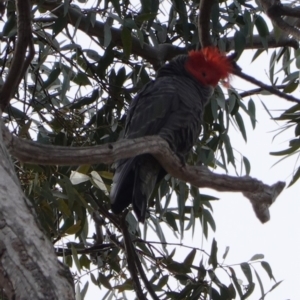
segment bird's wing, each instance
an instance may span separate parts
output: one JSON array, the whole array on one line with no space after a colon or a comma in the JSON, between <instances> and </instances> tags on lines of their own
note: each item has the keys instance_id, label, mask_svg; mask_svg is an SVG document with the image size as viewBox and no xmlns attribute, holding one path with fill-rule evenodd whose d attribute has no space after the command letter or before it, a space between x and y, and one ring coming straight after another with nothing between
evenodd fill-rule
<instances>
[{"instance_id":1,"label":"bird's wing","mask_svg":"<svg viewBox=\"0 0 300 300\"><path fill-rule=\"evenodd\" d=\"M199 89L190 79L182 76L169 76L159 78L155 81L149 83L137 96L133 101L127 119L125 134L125 138L136 138L148 135L159 135L167 141L174 152L181 156L186 154L192 147L200 133L202 120L202 113L205 105L211 93L210 88Z\"/></svg>"},{"instance_id":2,"label":"bird's wing","mask_svg":"<svg viewBox=\"0 0 300 300\"><path fill-rule=\"evenodd\" d=\"M174 110L178 109L179 104L179 100L172 77L162 77L147 84L143 90L134 98L129 110L125 128L125 138L136 138L145 136L158 134L160 130L166 122L169 116Z\"/></svg>"}]
</instances>

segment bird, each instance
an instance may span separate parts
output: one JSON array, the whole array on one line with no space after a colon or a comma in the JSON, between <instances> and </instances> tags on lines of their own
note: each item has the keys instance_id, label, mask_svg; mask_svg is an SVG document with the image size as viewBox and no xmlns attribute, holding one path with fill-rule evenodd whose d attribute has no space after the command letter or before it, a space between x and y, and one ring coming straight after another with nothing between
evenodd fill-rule
<instances>
[{"instance_id":1,"label":"bird","mask_svg":"<svg viewBox=\"0 0 300 300\"><path fill-rule=\"evenodd\" d=\"M216 47L207 47L196 51L192 50L186 55L179 55L163 66L158 70L155 80L151 81L144 86L134 98L130 104L126 120L123 139L133 139L151 135L157 135L167 141L172 151L182 160L191 149L200 135L203 118L204 108L212 95L215 87L221 79L226 84L228 84L233 67L230 59ZM110 196L112 213L119 214L131 204L139 222L144 223L146 217L148 201L154 191L156 184L160 182L167 173L155 158L149 154L143 154L132 158L122 159L116 162Z\"/></svg>"}]
</instances>

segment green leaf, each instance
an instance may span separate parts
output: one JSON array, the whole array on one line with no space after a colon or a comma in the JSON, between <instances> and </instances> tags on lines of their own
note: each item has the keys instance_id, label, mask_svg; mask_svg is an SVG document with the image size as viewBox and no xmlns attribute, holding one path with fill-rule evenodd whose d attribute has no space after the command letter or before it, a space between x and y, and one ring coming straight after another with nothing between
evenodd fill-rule
<instances>
[{"instance_id":1,"label":"green leaf","mask_svg":"<svg viewBox=\"0 0 300 300\"><path fill-rule=\"evenodd\" d=\"M246 38L243 32L239 31L236 31L234 36L234 40L235 50L239 58L240 54L241 55L245 48L246 44Z\"/></svg>"},{"instance_id":2,"label":"green leaf","mask_svg":"<svg viewBox=\"0 0 300 300\"><path fill-rule=\"evenodd\" d=\"M80 263L78 257L77 251L72 242L71 245L71 249L73 260L79 273L81 273L81 268Z\"/></svg>"},{"instance_id":3,"label":"green leaf","mask_svg":"<svg viewBox=\"0 0 300 300\"><path fill-rule=\"evenodd\" d=\"M54 68L49 75L47 80L45 81L44 82L42 86L43 89L48 89L49 86L57 79L61 72L61 69L57 67L58 68Z\"/></svg>"},{"instance_id":4,"label":"green leaf","mask_svg":"<svg viewBox=\"0 0 300 300\"><path fill-rule=\"evenodd\" d=\"M216 240L214 239L213 239L211 247L211 251L210 256L208 262L210 264L213 266L213 269L216 269L218 265L217 257L217 253L218 249Z\"/></svg>"},{"instance_id":5,"label":"green leaf","mask_svg":"<svg viewBox=\"0 0 300 300\"><path fill-rule=\"evenodd\" d=\"M238 293L241 299L243 297L242 288L241 290L241 285L239 283L234 270L232 267L229 267L229 269L231 273L231 277L233 281L235 287L238 292Z\"/></svg>"},{"instance_id":6,"label":"green leaf","mask_svg":"<svg viewBox=\"0 0 300 300\"><path fill-rule=\"evenodd\" d=\"M243 162L245 167L246 175L249 175L250 174L251 166L249 161L244 155L243 158Z\"/></svg>"},{"instance_id":7,"label":"green leaf","mask_svg":"<svg viewBox=\"0 0 300 300\"><path fill-rule=\"evenodd\" d=\"M156 233L160 240L163 244L166 244L166 240L162 229L159 223L159 220L157 218L153 218L150 214L150 217L155 226Z\"/></svg>"},{"instance_id":8,"label":"green leaf","mask_svg":"<svg viewBox=\"0 0 300 300\"><path fill-rule=\"evenodd\" d=\"M226 104L225 97L223 91L218 84L216 88L215 87L215 92L214 96L216 96L216 100L219 107L223 109L225 109L225 102Z\"/></svg>"},{"instance_id":9,"label":"green leaf","mask_svg":"<svg viewBox=\"0 0 300 300\"><path fill-rule=\"evenodd\" d=\"M110 43L112 38L111 31L111 26L112 26L110 21L111 19L112 18L107 18L107 21L105 22L104 29L104 44L103 42L104 47L107 47Z\"/></svg>"},{"instance_id":10,"label":"green leaf","mask_svg":"<svg viewBox=\"0 0 300 300\"><path fill-rule=\"evenodd\" d=\"M64 233L69 234L76 234L80 230L82 226L81 224L81 220L80 220L78 221L77 222L77 223L72 225L72 226L65 230Z\"/></svg>"},{"instance_id":11,"label":"green leaf","mask_svg":"<svg viewBox=\"0 0 300 300\"><path fill-rule=\"evenodd\" d=\"M269 30L267 24L263 18L259 15L257 15L255 21L255 25L260 36L261 37L265 38L266 37L269 35Z\"/></svg>"},{"instance_id":12,"label":"green leaf","mask_svg":"<svg viewBox=\"0 0 300 300\"><path fill-rule=\"evenodd\" d=\"M255 129L256 123L256 109L254 101L253 101L251 97L250 100L248 102L248 114L250 118L250 119L253 129Z\"/></svg>"},{"instance_id":13,"label":"green leaf","mask_svg":"<svg viewBox=\"0 0 300 300\"><path fill-rule=\"evenodd\" d=\"M223 134L222 137L222 139L224 142L225 147L227 155L227 161L232 163L233 166L235 166L235 161L233 153L233 150L231 145L229 136L227 134Z\"/></svg>"},{"instance_id":14,"label":"green leaf","mask_svg":"<svg viewBox=\"0 0 300 300\"><path fill-rule=\"evenodd\" d=\"M121 36L123 47L124 55L126 59L128 59L131 53L132 47L132 39L131 32L127 27L123 27L121 34Z\"/></svg>"},{"instance_id":15,"label":"green leaf","mask_svg":"<svg viewBox=\"0 0 300 300\"><path fill-rule=\"evenodd\" d=\"M165 213L166 221L171 227L172 227L174 231L178 231L178 229L176 221L173 213L171 212L167 212Z\"/></svg>"},{"instance_id":16,"label":"green leaf","mask_svg":"<svg viewBox=\"0 0 300 300\"><path fill-rule=\"evenodd\" d=\"M256 270L254 270L257 280L258 281L261 293L261 299L265 299L264 298L265 293L264 295L264 289L263 284L258 273L257 274Z\"/></svg>"},{"instance_id":17,"label":"green leaf","mask_svg":"<svg viewBox=\"0 0 300 300\"><path fill-rule=\"evenodd\" d=\"M94 285L98 286L99 284L94 274L91 272L90 275L91 281L92 281Z\"/></svg>"},{"instance_id":18,"label":"green leaf","mask_svg":"<svg viewBox=\"0 0 300 300\"><path fill-rule=\"evenodd\" d=\"M199 281L203 281L206 276L207 272L207 271L203 264L203 258L202 258L199 264L198 272L197 276L199 280Z\"/></svg>"},{"instance_id":19,"label":"green leaf","mask_svg":"<svg viewBox=\"0 0 300 300\"><path fill-rule=\"evenodd\" d=\"M255 255L251 257L249 261L252 261L259 260L264 258L264 255L262 254L255 254Z\"/></svg>"},{"instance_id":20,"label":"green leaf","mask_svg":"<svg viewBox=\"0 0 300 300\"><path fill-rule=\"evenodd\" d=\"M228 113L232 114L233 111L236 105L237 99L236 101L236 96L232 93L230 93L229 98L227 104L228 102Z\"/></svg>"},{"instance_id":21,"label":"green leaf","mask_svg":"<svg viewBox=\"0 0 300 300\"><path fill-rule=\"evenodd\" d=\"M169 271L180 274L186 274L191 272L191 271L190 267L182 263L179 263L174 261L172 262L167 264L166 266Z\"/></svg>"},{"instance_id":22,"label":"green leaf","mask_svg":"<svg viewBox=\"0 0 300 300\"><path fill-rule=\"evenodd\" d=\"M3 36L10 37L11 37L16 34L17 26L16 18L16 14L13 13L9 15L8 19L5 23L3 28L2 31Z\"/></svg>"},{"instance_id":23,"label":"green leaf","mask_svg":"<svg viewBox=\"0 0 300 300\"><path fill-rule=\"evenodd\" d=\"M64 256L64 260L63 260L66 265L71 268L73 265L73 260L71 255L67 255L69 256Z\"/></svg>"},{"instance_id":24,"label":"green leaf","mask_svg":"<svg viewBox=\"0 0 300 300\"><path fill-rule=\"evenodd\" d=\"M166 275L162 276L159 280L159 282L157 283L157 287L160 291L167 283L169 278L169 275Z\"/></svg>"},{"instance_id":25,"label":"green leaf","mask_svg":"<svg viewBox=\"0 0 300 300\"><path fill-rule=\"evenodd\" d=\"M275 283L269 291L270 292L276 288L281 284L283 280L280 281Z\"/></svg>"},{"instance_id":26,"label":"green leaf","mask_svg":"<svg viewBox=\"0 0 300 300\"><path fill-rule=\"evenodd\" d=\"M295 172L291 181L288 186L289 187L291 186L299 179L300 175L300 168L299 166L296 172Z\"/></svg>"},{"instance_id":27,"label":"green leaf","mask_svg":"<svg viewBox=\"0 0 300 300\"><path fill-rule=\"evenodd\" d=\"M183 263L188 266L191 266L193 263L196 253L196 249L194 249L196 248L192 249L190 253L188 254Z\"/></svg>"},{"instance_id":28,"label":"green leaf","mask_svg":"<svg viewBox=\"0 0 300 300\"><path fill-rule=\"evenodd\" d=\"M248 263L246 262L242 263L240 265L243 272L248 281L249 284L253 282L251 269Z\"/></svg>"},{"instance_id":29,"label":"green leaf","mask_svg":"<svg viewBox=\"0 0 300 300\"><path fill-rule=\"evenodd\" d=\"M187 187L185 182L180 181L179 184L179 192L177 195L178 211L179 215L180 227L180 231L181 235L183 235L184 221L185 202L186 200L186 191Z\"/></svg>"},{"instance_id":30,"label":"green leaf","mask_svg":"<svg viewBox=\"0 0 300 300\"><path fill-rule=\"evenodd\" d=\"M259 55L265 51L265 49L258 49L253 56L253 57L251 61L252 62L253 62L257 59L255 58L258 58Z\"/></svg>"},{"instance_id":31,"label":"green leaf","mask_svg":"<svg viewBox=\"0 0 300 300\"><path fill-rule=\"evenodd\" d=\"M116 0L111 0L111 2L113 5L118 15L121 16L120 1Z\"/></svg>"},{"instance_id":32,"label":"green leaf","mask_svg":"<svg viewBox=\"0 0 300 300\"><path fill-rule=\"evenodd\" d=\"M246 143L247 141L247 137L245 128L243 120L239 112L238 112L234 115L236 116L234 116L240 130L245 141Z\"/></svg>"},{"instance_id":33,"label":"green leaf","mask_svg":"<svg viewBox=\"0 0 300 300\"><path fill-rule=\"evenodd\" d=\"M90 265L91 261L90 260L87 256L88 255L82 254L79 260L81 267L83 267L87 269L88 270L90 270Z\"/></svg>"},{"instance_id":34,"label":"green leaf","mask_svg":"<svg viewBox=\"0 0 300 300\"><path fill-rule=\"evenodd\" d=\"M214 220L210 211L206 209L203 209L202 212L204 220L204 222L207 222L210 226L213 231L216 231L216 225Z\"/></svg>"},{"instance_id":35,"label":"green leaf","mask_svg":"<svg viewBox=\"0 0 300 300\"><path fill-rule=\"evenodd\" d=\"M272 86L274 83L274 71L275 65L276 59L275 61L276 55L276 50L274 50L272 54L270 59L269 74L270 79Z\"/></svg>"},{"instance_id":36,"label":"green leaf","mask_svg":"<svg viewBox=\"0 0 300 300\"><path fill-rule=\"evenodd\" d=\"M290 81L287 86L286 85L283 91L283 92L287 93L291 93L295 91L299 85L299 82L294 81Z\"/></svg>"},{"instance_id":37,"label":"green leaf","mask_svg":"<svg viewBox=\"0 0 300 300\"><path fill-rule=\"evenodd\" d=\"M222 258L225 260L229 252L229 249L231 249L227 246L223 255Z\"/></svg>"},{"instance_id":38,"label":"green leaf","mask_svg":"<svg viewBox=\"0 0 300 300\"><path fill-rule=\"evenodd\" d=\"M78 72L71 80L76 84L82 86L91 85L91 83L88 77L85 73L81 72Z\"/></svg>"},{"instance_id":39,"label":"green leaf","mask_svg":"<svg viewBox=\"0 0 300 300\"><path fill-rule=\"evenodd\" d=\"M108 278L100 272L99 273L99 282L106 288L110 290L112 289L112 287L110 283Z\"/></svg>"},{"instance_id":40,"label":"green leaf","mask_svg":"<svg viewBox=\"0 0 300 300\"><path fill-rule=\"evenodd\" d=\"M59 34L67 25L68 23L68 18L67 20L66 16L61 16L57 18L52 26L53 31L54 35L55 36Z\"/></svg>"},{"instance_id":41,"label":"green leaf","mask_svg":"<svg viewBox=\"0 0 300 300\"><path fill-rule=\"evenodd\" d=\"M89 283L89 281L85 281L87 282L85 283L83 288L80 293L81 299L85 300L84 299L85 297L88 289Z\"/></svg>"},{"instance_id":42,"label":"green leaf","mask_svg":"<svg viewBox=\"0 0 300 300\"><path fill-rule=\"evenodd\" d=\"M263 262L262 260L261 265L265 270L269 276L271 278L269 279L273 279L275 280L274 276L273 275L272 270L268 262L264 261Z\"/></svg>"},{"instance_id":43,"label":"green leaf","mask_svg":"<svg viewBox=\"0 0 300 300\"><path fill-rule=\"evenodd\" d=\"M90 49L88 49L84 51L87 55L88 57L97 62L101 59L101 57L97 51ZM86 68L86 65L83 65L82 68Z\"/></svg>"},{"instance_id":44,"label":"green leaf","mask_svg":"<svg viewBox=\"0 0 300 300\"><path fill-rule=\"evenodd\" d=\"M300 123L298 123L295 128L295 136L300 136Z\"/></svg>"},{"instance_id":45,"label":"green leaf","mask_svg":"<svg viewBox=\"0 0 300 300\"><path fill-rule=\"evenodd\" d=\"M291 154L296 151L299 147L300 146L295 146L284 150L276 152L270 152L270 155L279 156Z\"/></svg>"}]
</instances>

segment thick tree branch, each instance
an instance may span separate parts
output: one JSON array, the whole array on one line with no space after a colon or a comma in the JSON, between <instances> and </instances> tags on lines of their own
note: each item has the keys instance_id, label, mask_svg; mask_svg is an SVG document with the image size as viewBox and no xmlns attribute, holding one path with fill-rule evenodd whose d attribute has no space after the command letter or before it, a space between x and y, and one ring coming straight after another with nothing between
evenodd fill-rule
<instances>
[{"instance_id":1,"label":"thick tree branch","mask_svg":"<svg viewBox=\"0 0 300 300\"><path fill-rule=\"evenodd\" d=\"M299 7L293 7L283 6L281 2L278 0L260 0L260 2L264 10L267 15L272 21L272 22L282 30L288 35L291 35L299 41L300 41L300 29L293 25L288 23L283 17L284 16L291 16L300 19L300 11Z\"/></svg>"},{"instance_id":2,"label":"thick tree branch","mask_svg":"<svg viewBox=\"0 0 300 300\"><path fill-rule=\"evenodd\" d=\"M284 182L279 182L270 187L255 179L247 176L241 177L234 177L226 175L221 175L213 173L203 166L183 166L180 160L170 149L166 141L157 136L149 136L132 140L128 140L124 139L117 142L100 146L76 148L44 145L14 137L13 137L6 128L3 132L3 138L7 147L12 155L19 159L20 161L35 164L76 165L102 163L109 164L119 159L133 157L141 154L150 153L156 158L169 174L179 179L198 187L208 187L219 191L238 192L242 192L251 202L259 219L263 222L269 221L269 213L268 208L275 200L285 186ZM257 204L263 201L258 210Z\"/></svg>"},{"instance_id":3,"label":"thick tree branch","mask_svg":"<svg viewBox=\"0 0 300 300\"><path fill-rule=\"evenodd\" d=\"M210 21L211 9L214 4L214 0L200 0L199 6L198 23L199 40L202 48L207 47L212 45L211 39L210 36Z\"/></svg>"},{"instance_id":4,"label":"thick tree branch","mask_svg":"<svg viewBox=\"0 0 300 300\"><path fill-rule=\"evenodd\" d=\"M0 93L0 107L2 111L6 108L15 92L30 63L34 56L34 49L32 39L30 16L31 16L31 4L29 0L17 0L16 3L16 7L18 19L17 34L17 41L15 50L11 66L10 65L9 71ZM26 58L26 52L29 45L29 52Z\"/></svg>"}]
</instances>

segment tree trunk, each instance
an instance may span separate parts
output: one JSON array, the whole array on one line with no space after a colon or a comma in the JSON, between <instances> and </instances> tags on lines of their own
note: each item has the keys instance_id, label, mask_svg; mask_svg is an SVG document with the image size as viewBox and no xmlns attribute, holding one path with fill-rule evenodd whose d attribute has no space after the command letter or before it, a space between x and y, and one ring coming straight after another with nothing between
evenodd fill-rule
<instances>
[{"instance_id":1,"label":"tree trunk","mask_svg":"<svg viewBox=\"0 0 300 300\"><path fill-rule=\"evenodd\" d=\"M74 299L74 290L72 277L68 268L58 261L54 251L53 246L40 227L36 218L33 208L22 192L19 181L17 177L2 138L2 134L0 134L0 236L0 285L9 299L52 299ZM3 124L1 121L0 128L2 133Z\"/></svg>"}]
</instances>

